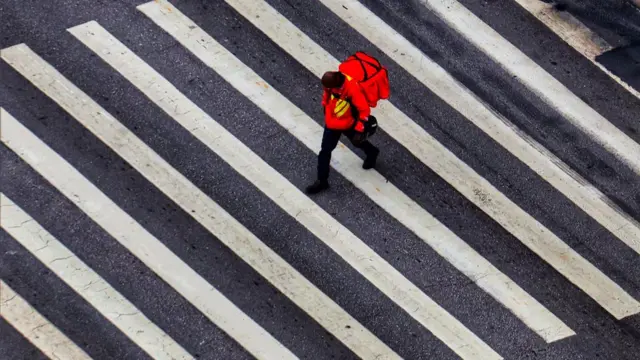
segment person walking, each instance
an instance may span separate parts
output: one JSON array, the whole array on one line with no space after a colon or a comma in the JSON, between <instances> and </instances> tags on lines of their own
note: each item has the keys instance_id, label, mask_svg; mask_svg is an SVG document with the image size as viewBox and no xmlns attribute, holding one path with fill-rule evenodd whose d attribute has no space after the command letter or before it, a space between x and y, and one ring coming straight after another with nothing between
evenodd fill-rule
<instances>
[{"instance_id":1,"label":"person walking","mask_svg":"<svg viewBox=\"0 0 640 360\"><path fill-rule=\"evenodd\" d=\"M379 149L369 142L365 132L369 126L376 126L376 118L370 115L371 109L363 91L358 83L339 71L328 71L323 75L321 82L324 88L322 102L325 119L325 123L320 152L318 156L317 173L317 180L306 188L307 194L314 194L329 188L329 177L331 153L336 147L343 133L354 146L364 151L366 158L363 164L363 169L370 169L374 167L379 154Z\"/></svg>"}]
</instances>

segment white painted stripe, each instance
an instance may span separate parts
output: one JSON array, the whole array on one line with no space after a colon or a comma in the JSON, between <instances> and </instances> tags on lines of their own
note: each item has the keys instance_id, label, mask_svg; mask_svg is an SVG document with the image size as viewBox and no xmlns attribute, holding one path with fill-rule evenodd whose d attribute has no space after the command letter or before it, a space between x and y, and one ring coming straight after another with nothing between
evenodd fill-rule
<instances>
[{"instance_id":1,"label":"white painted stripe","mask_svg":"<svg viewBox=\"0 0 640 360\"><path fill-rule=\"evenodd\" d=\"M52 323L42 315L2 280L0 278L0 317L3 318L44 354L51 359L80 360L87 360L91 359L85 352L74 343ZM10 355L5 353L5 357Z\"/></svg>"},{"instance_id":2,"label":"white painted stripe","mask_svg":"<svg viewBox=\"0 0 640 360\"><path fill-rule=\"evenodd\" d=\"M80 173L21 124L14 119L2 116L2 141L115 239L204 314L215 324L237 341L258 359L298 359L294 355L226 298L204 279L120 208ZM135 148L126 136L119 136L119 131L103 109L95 109L92 100L22 43L3 50L1 57L42 91L60 104L66 111L84 121L101 121L106 131L101 135L114 137L118 148L133 148L143 156L153 154L146 148ZM146 164L148 171L155 171L160 181L175 180L165 174L164 169L158 167L150 161Z\"/></svg>"},{"instance_id":3,"label":"white painted stripe","mask_svg":"<svg viewBox=\"0 0 640 360\"><path fill-rule=\"evenodd\" d=\"M557 80L486 24L458 2L454 0L419 0L425 6L438 15L441 19L497 62L572 123L590 136L605 148L616 156L638 174L640 174L640 145L634 141L599 114ZM333 2L338 0L327 0Z\"/></svg>"},{"instance_id":4,"label":"white painted stripe","mask_svg":"<svg viewBox=\"0 0 640 360\"><path fill-rule=\"evenodd\" d=\"M611 50L612 46L607 43L607 41L592 31L585 25L566 11L557 11L553 3L547 3L537 0L513 0L519 5L533 15L568 44L590 60L594 60L599 55L604 52Z\"/></svg>"},{"instance_id":5,"label":"white painted stripe","mask_svg":"<svg viewBox=\"0 0 640 360\"><path fill-rule=\"evenodd\" d=\"M433 91L447 101L477 126L519 159L525 163L539 175L633 250L640 254L640 224L632 217L616 206L612 206L613 202L609 199L604 194L535 140L499 114L490 110L466 89L462 90L458 93L441 88L432 87ZM424 61L419 64L399 57L395 59L424 84L428 87L431 82L431 69L422 72L428 61ZM407 49L412 55L426 57L413 46L408 44ZM432 60L428 65L443 72ZM450 78L452 85L454 80Z\"/></svg>"},{"instance_id":6,"label":"white painted stripe","mask_svg":"<svg viewBox=\"0 0 640 360\"><path fill-rule=\"evenodd\" d=\"M379 126L409 151L487 214L617 318L621 318L640 312L640 304L621 288L537 221L511 201L488 182L389 102L382 101L375 110L379 115ZM468 101L475 96L464 88L444 70L421 53L395 31L358 2L349 0L319 0L346 22L413 74L456 109L468 117L481 108ZM310 71L320 78L327 69L336 69L340 62L279 14L262 1L224 0Z\"/></svg>"},{"instance_id":7,"label":"white painted stripe","mask_svg":"<svg viewBox=\"0 0 640 360\"><path fill-rule=\"evenodd\" d=\"M136 86L150 99L223 159L319 239L325 243L367 279L446 344L464 357L477 357L485 359L501 358L496 353L401 274L347 229L311 200L286 179L180 92L170 83L116 39L93 21L69 30L79 39ZM355 349L365 355L369 350L364 346L365 342L357 342ZM381 353L388 358L397 356L381 347L373 353ZM348 345L350 339L340 336ZM372 339L367 341L376 344ZM328 326L335 328L330 322Z\"/></svg>"},{"instance_id":8,"label":"white painted stripe","mask_svg":"<svg viewBox=\"0 0 640 360\"><path fill-rule=\"evenodd\" d=\"M163 331L152 322L138 309L102 278L76 256L10 199L0 192L0 222L6 231L36 257L56 275L90 304L102 315L139 346L154 359L194 359L191 355ZM4 123L8 119L9 137L13 135L12 130L15 119L6 117L7 112L2 112L3 126L5 132Z\"/></svg>"},{"instance_id":9,"label":"white painted stripe","mask_svg":"<svg viewBox=\"0 0 640 360\"><path fill-rule=\"evenodd\" d=\"M549 342L555 341L575 334L572 330L441 223L382 176L375 170L364 170L360 167L361 159L348 148L341 145L334 150L332 157L333 165L336 169L380 206L410 229L451 263L521 319L524 323ZM323 128L253 71L177 9L165 3L150 2L138 8L237 89L314 152L319 152ZM271 18L272 11L268 11L265 21L276 20ZM264 6L259 4L252 8L262 12Z\"/></svg>"},{"instance_id":10,"label":"white painted stripe","mask_svg":"<svg viewBox=\"0 0 640 360\"><path fill-rule=\"evenodd\" d=\"M164 193L288 297L341 341L365 359L399 359L398 355L309 281L186 178L84 93L57 73L53 68L32 54L29 60L29 66L20 66L21 71L46 93L74 115L77 120L90 130ZM170 113L197 136L202 138L203 134L219 148L221 154L232 153L226 159L237 168L258 169L250 179L260 184L273 184L278 191L276 196L281 196L298 191L289 184L289 189L277 184L282 180L272 174L278 174L220 126L208 134L206 129L217 125L198 108L188 113L184 112L193 106L168 82L120 44L94 22L68 30L91 46L100 46L99 55L110 60L123 60L128 67L117 67L127 78L131 79L131 72L137 74L133 85L153 88L153 100L164 98L163 109L171 109ZM235 336L247 335L243 342L258 355L262 352L265 358L287 359L293 357L282 349L270 346L270 341L251 334L251 328L242 329L243 318L221 308L229 317L223 320ZM292 203L292 214L299 218L314 216L313 209L299 201ZM369 266L368 253L353 251L363 266ZM322 234L326 237L335 237L338 226L333 226ZM355 237L346 240L338 236L335 241L358 241ZM94 36L84 32L89 25L93 33L102 35ZM317 226L332 225L331 220ZM21 53L26 53L28 48L21 48Z\"/></svg>"},{"instance_id":11,"label":"white painted stripe","mask_svg":"<svg viewBox=\"0 0 640 360\"><path fill-rule=\"evenodd\" d=\"M529 12L556 34L569 45L597 66L605 73L636 97L640 98L640 93L595 60L595 58L603 53L612 49L611 45L581 22L566 11L559 11L555 9L553 4L543 2L539 0L513 0Z\"/></svg>"}]
</instances>

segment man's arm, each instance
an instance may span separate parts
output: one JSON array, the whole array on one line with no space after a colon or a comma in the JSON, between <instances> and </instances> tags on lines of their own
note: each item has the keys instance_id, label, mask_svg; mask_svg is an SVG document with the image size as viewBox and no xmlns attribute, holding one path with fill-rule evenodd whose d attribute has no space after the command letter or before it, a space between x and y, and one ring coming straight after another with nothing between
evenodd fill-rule
<instances>
[{"instance_id":1,"label":"man's arm","mask_svg":"<svg viewBox=\"0 0 640 360\"><path fill-rule=\"evenodd\" d=\"M322 106L325 107L328 103L330 98L330 94L329 90L325 88L323 91L322 102Z\"/></svg>"},{"instance_id":2,"label":"man's arm","mask_svg":"<svg viewBox=\"0 0 640 360\"><path fill-rule=\"evenodd\" d=\"M370 108L368 103L360 87L356 83L351 83L348 89L350 101L353 106L355 106L358 111L359 116L359 120L363 121L367 121L370 114Z\"/></svg>"}]
</instances>

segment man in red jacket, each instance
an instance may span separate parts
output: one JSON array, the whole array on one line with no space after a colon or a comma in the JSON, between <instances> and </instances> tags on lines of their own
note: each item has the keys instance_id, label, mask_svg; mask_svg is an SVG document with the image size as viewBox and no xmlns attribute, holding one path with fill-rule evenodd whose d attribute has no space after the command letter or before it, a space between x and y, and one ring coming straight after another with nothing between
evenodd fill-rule
<instances>
[{"instance_id":1,"label":"man in red jacket","mask_svg":"<svg viewBox=\"0 0 640 360\"><path fill-rule=\"evenodd\" d=\"M363 166L364 170L374 167L380 150L365 139L365 122L369 120L370 109L367 101L359 85L340 72L326 72L321 79L324 90L322 102L325 118L325 125L320 152L318 156L318 178L313 184L307 187L307 193L312 194L325 190L329 187L328 180L329 175L331 154L337 145L342 134L346 135L354 146L363 150L366 156Z\"/></svg>"}]
</instances>

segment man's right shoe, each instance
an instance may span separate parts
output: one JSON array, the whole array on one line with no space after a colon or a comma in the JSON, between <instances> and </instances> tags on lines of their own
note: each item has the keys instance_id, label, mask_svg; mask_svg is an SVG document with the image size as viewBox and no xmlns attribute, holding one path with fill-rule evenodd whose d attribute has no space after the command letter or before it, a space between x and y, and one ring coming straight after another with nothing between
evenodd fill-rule
<instances>
[{"instance_id":1,"label":"man's right shoe","mask_svg":"<svg viewBox=\"0 0 640 360\"><path fill-rule=\"evenodd\" d=\"M309 194L315 194L320 192L329 188L329 184L328 181L325 181L317 180L311 185L310 185L306 188L306 192Z\"/></svg>"},{"instance_id":2,"label":"man's right shoe","mask_svg":"<svg viewBox=\"0 0 640 360\"><path fill-rule=\"evenodd\" d=\"M379 155L380 151L379 149L375 148L375 149L371 154L366 157L364 162L362 166L364 170L365 169L371 169L375 167L376 161Z\"/></svg>"}]
</instances>

